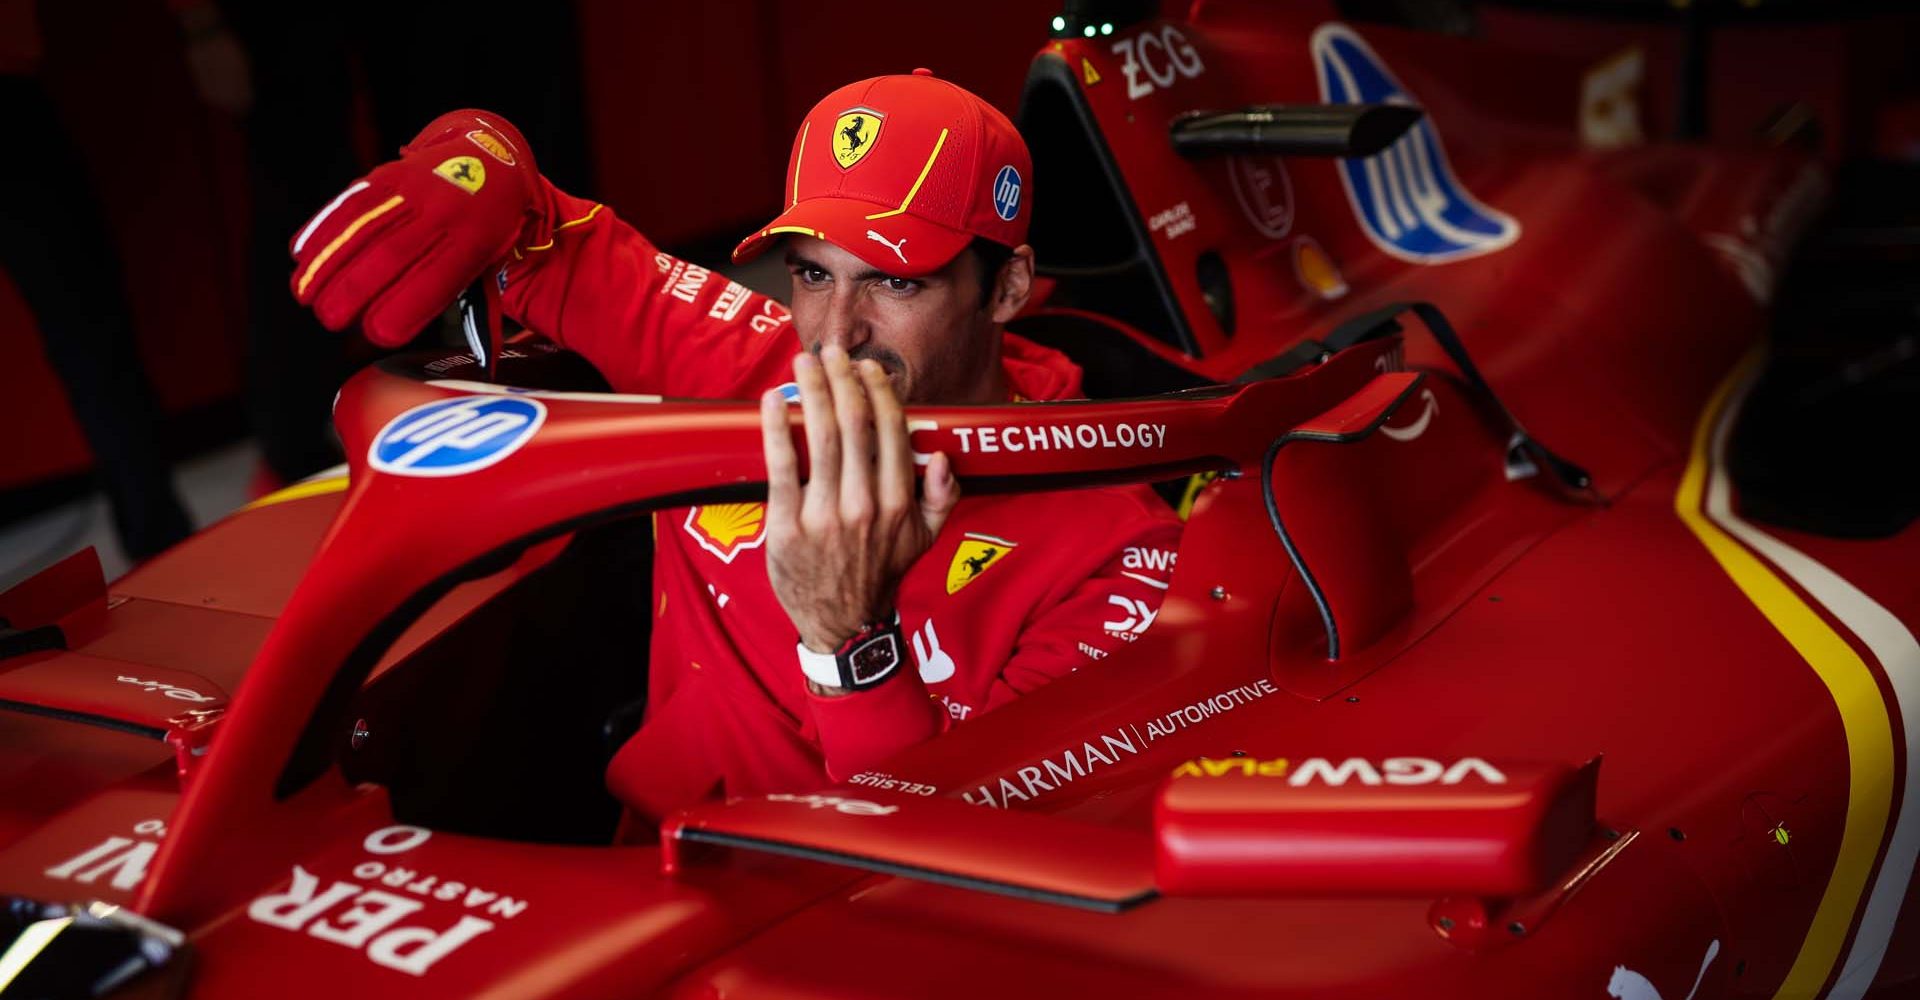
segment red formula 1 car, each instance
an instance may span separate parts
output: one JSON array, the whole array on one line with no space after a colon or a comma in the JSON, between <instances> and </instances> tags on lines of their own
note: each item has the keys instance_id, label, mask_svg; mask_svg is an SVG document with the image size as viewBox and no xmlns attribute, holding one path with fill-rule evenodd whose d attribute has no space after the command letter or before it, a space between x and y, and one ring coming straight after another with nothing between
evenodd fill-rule
<instances>
[{"instance_id":1,"label":"red formula 1 car","mask_svg":"<svg viewBox=\"0 0 1920 1000\"><path fill-rule=\"evenodd\" d=\"M1920 831L1911 712L1920 710L1920 544L1910 490L1852 491L1869 469L1905 460L1874 438L1912 414L1863 387L1822 404L1793 279L1776 280L1827 194L1821 167L1789 149L1581 148L1571 137L1579 70L1464 40L1338 21L1330 5L1204 5L1190 21L1061 21L1034 63L1020 118L1036 158L1036 230L1052 296L1021 328L1084 363L1091 402L916 410L916 447L947 450L972 493L1200 476L1180 551L1135 554L1174 573L1158 615L1117 599L1108 629L1129 642L1096 664L837 786L708 803L667 819L656 843L614 846L618 809L599 782L645 691L650 510L759 499L763 472L754 406L597 393L566 356L528 344L508 350L491 382L472 355L403 356L354 377L335 410L351 469L262 500L107 588L84 552L0 598L0 892L7 896L0 993L202 996L773 996L1794 997L1907 991L1920 971L1911 877ZM1765 366L1768 327L1801 369Z\"/></svg>"}]
</instances>

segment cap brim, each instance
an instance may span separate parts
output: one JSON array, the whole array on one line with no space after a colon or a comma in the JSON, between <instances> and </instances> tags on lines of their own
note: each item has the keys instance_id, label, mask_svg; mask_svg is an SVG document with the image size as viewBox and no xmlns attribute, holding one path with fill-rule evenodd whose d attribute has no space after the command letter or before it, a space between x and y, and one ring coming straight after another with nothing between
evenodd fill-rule
<instances>
[{"instance_id":1,"label":"cap brim","mask_svg":"<svg viewBox=\"0 0 1920 1000\"><path fill-rule=\"evenodd\" d=\"M832 243L887 274L900 277L921 277L939 270L955 258L974 238L970 233L949 228L906 213L890 214L893 210L861 200L821 197L801 201L740 243L732 253L734 263L744 263L760 255L784 235L812 236Z\"/></svg>"}]
</instances>

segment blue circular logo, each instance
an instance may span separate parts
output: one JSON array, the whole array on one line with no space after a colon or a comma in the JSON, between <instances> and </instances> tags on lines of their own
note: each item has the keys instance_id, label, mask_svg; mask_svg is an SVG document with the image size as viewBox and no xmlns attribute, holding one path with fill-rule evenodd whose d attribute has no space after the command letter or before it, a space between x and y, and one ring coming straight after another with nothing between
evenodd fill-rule
<instances>
[{"instance_id":1,"label":"blue circular logo","mask_svg":"<svg viewBox=\"0 0 1920 1000\"><path fill-rule=\"evenodd\" d=\"M491 466L509 456L533 436L545 420L546 408L539 400L520 396L475 395L445 399L413 407L389 421L374 440L368 454L370 466L385 473L425 477L457 476Z\"/></svg>"},{"instance_id":2,"label":"blue circular logo","mask_svg":"<svg viewBox=\"0 0 1920 1000\"><path fill-rule=\"evenodd\" d=\"M1004 165L995 177L993 188L993 201L996 213L1002 220L1012 221L1018 213L1021 201L1022 189L1022 180L1018 171L1011 165Z\"/></svg>"}]
</instances>

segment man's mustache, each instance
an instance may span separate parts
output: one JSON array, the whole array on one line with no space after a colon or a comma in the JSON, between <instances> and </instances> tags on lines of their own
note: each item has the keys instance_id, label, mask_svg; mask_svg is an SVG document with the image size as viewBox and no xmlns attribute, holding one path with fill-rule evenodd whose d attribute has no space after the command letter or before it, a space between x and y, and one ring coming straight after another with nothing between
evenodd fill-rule
<instances>
[{"instance_id":1,"label":"man's mustache","mask_svg":"<svg viewBox=\"0 0 1920 1000\"><path fill-rule=\"evenodd\" d=\"M870 359L879 363L885 372L890 375L898 374L904 371L904 360L896 351L877 345L867 344L854 349L849 356L853 362ZM807 350L818 359L823 343L816 343Z\"/></svg>"}]
</instances>

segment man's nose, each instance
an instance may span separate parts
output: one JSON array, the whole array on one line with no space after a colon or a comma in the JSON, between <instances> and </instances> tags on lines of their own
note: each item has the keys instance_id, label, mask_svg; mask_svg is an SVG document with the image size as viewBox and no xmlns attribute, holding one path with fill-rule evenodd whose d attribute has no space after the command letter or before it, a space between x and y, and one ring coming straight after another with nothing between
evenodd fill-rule
<instances>
[{"instance_id":1,"label":"man's nose","mask_svg":"<svg viewBox=\"0 0 1920 1000\"><path fill-rule=\"evenodd\" d=\"M856 288L840 287L834 290L817 347L836 345L850 354L871 339L871 325L865 313L866 303Z\"/></svg>"}]
</instances>

